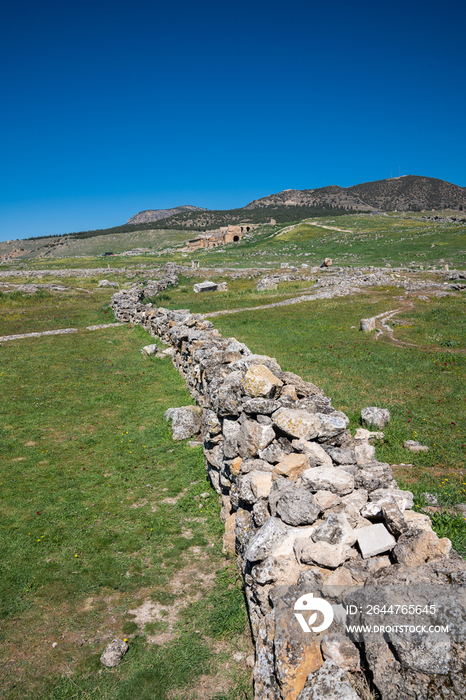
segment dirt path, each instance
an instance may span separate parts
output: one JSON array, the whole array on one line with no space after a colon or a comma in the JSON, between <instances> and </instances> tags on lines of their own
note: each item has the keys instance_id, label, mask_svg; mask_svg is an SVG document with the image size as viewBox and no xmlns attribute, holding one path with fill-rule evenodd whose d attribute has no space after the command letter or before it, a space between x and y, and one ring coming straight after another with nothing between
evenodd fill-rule
<instances>
[{"instance_id":1,"label":"dirt path","mask_svg":"<svg viewBox=\"0 0 466 700\"><path fill-rule=\"evenodd\" d=\"M330 292L328 288L324 288L313 294L303 295L278 302L252 307L247 307L223 310L202 314L206 318L229 314L238 313L246 311L253 311L291 305L308 301L311 301L324 298L327 299L336 296L346 296L360 290L353 288L349 288L342 290Z\"/></svg>"},{"instance_id":2,"label":"dirt path","mask_svg":"<svg viewBox=\"0 0 466 700\"><path fill-rule=\"evenodd\" d=\"M79 332L79 329L73 328L69 328L65 329L61 329L38 332L5 336L0 336L0 342L5 342L25 338L34 338L44 336L67 334ZM111 324L105 324L86 327L86 330L95 330L126 325L122 323L113 323Z\"/></svg>"}]
</instances>

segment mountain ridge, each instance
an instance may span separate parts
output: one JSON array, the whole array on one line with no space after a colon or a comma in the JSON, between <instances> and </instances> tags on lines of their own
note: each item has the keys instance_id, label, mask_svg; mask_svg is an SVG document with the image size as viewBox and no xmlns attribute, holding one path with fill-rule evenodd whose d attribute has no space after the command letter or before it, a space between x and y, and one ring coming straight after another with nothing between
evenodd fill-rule
<instances>
[{"instance_id":1,"label":"mountain ridge","mask_svg":"<svg viewBox=\"0 0 466 700\"><path fill-rule=\"evenodd\" d=\"M181 205L170 209L148 209L140 212L129 219L126 223L131 224L145 223L153 221L158 221L172 216L181 213L189 211L206 211L206 208L189 205Z\"/></svg>"}]
</instances>

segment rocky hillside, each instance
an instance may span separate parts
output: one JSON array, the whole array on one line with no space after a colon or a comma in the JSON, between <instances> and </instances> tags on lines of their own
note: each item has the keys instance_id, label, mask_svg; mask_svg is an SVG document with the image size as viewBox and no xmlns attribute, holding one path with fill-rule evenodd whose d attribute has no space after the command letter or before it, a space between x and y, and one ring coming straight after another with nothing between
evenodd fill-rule
<instances>
[{"instance_id":1,"label":"rocky hillside","mask_svg":"<svg viewBox=\"0 0 466 700\"><path fill-rule=\"evenodd\" d=\"M441 209L446 208L457 209L461 208L466 209L466 188L435 178L408 175L396 178L365 183L351 187L346 190L350 195L358 197L374 208L386 211L403 210Z\"/></svg>"},{"instance_id":2,"label":"rocky hillside","mask_svg":"<svg viewBox=\"0 0 466 700\"><path fill-rule=\"evenodd\" d=\"M351 194L347 189L334 185L312 190L288 190L259 199L252 202L245 207L245 210L282 207L315 207L324 209L330 211L334 209L338 209L358 211L367 211L373 208L361 199L357 193Z\"/></svg>"},{"instance_id":3,"label":"rocky hillside","mask_svg":"<svg viewBox=\"0 0 466 700\"><path fill-rule=\"evenodd\" d=\"M195 212L205 211L205 209L203 208L190 205L182 205L177 207L169 209L145 210L138 213L127 221L128 224L135 224L144 223L161 220L172 216L190 211L197 211Z\"/></svg>"},{"instance_id":4,"label":"rocky hillside","mask_svg":"<svg viewBox=\"0 0 466 700\"><path fill-rule=\"evenodd\" d=\"M383 211L429 210L446 208L466 210L466 188L435 178L409 175L400 177L365 183L346 188L332 186L311 190L288 190L256 200L247 205L245 209L253 209L269 207L286 206L326 207L356 211L377 209Z\"/></svg>"}]
</instances>

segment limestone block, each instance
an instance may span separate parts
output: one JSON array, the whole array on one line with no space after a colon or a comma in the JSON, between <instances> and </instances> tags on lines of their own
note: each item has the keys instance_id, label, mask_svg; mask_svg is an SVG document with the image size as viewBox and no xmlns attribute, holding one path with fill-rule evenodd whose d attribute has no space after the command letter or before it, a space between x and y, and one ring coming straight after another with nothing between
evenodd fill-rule
<instances>
[{"instance_id":1,"label":"limestone block","mask_svg":"<svg viewBox=\"0 0 466 700\"><path fill-rule=\"evenodd\" d=\"M113 639L107 646L100 659L103 665L110 668L118 666L124 656L129 648L128 644L124 641L119 639Z\"/></svg>"},{"instance_id":2,"label":"limestone block","mask_svg":"<svg viewBox=\"0 0 466 700\"><path fill-rule=\"evenodd\" d=\"M333 545L323 541L315 542L310 539L298 538L295 542L294 549L297 560L305 564L317 564L324 567L335 569L343 564L345 561L354 556L355 552L352 548L342 543Z\"/></svg>"},{"instance_id":3,"label":"limestone block","mask_svg":"<svg viewBox=\"0 0 466 700\"><path fill-rule=\"evenodd\" d=\"M390 550L396 545L396 541L383 524L380 523L361 528L356 530L357 540L362 556L365 559Z\"/></svg>"},{"instance_id":4,"label":"limestone block","mask_svg":"<svg viewBox=\"0 0 466 700\"><path fill-rule=\"evenodd\" d=\"M321 490L327 490L342 496L351 492L354 488L354 476L339 468L327 467L318 467L308 469L301 474L305 486L314 492Z\"/></svg>"},{"instance_id":5,"label":"limestone block","mask_svg":"<svg viewBox=\"0 0 466 700\"><path fill-rule=\"evenodd\" d=\"M314 495L314 502L321 512L326 510L341 503L341 498L332 492L324 490L318 490Z\"/></svg>"},{"instance_id":6,"label":"limestone block","mask_svg":"<svg viewBox=\"0 0 466 700\"><path fill-rule=\"evenodd\" d=\"M397 488L389 489L377 489L371 492L369 496L370 502L373 503L379 504L379 510L375 512L376 516L381 514L381 502L388 498L394 498L399 508L402 512L408 508L412 508L413 504L414 496L412 492L401 490ZM366 516L361 511L361 515Z\"/></svg>"},{"instance_id":7,"label":"limestone block","mask_svg":"<svg viewBox=\"0 0 466 700\"><path fill-rule=\"evenodd\" d=\"M274 440L270 445L263 450L259 450L259 457L270 463L275 464L281 461L289 454L293 452L293 449L291 444L287 438L279 438L278 440Z\"/></svg>"},{"instance_id":8,"label":"limestone block","mask_svg":"<svg viewBox=\"0 0 466 700\"><path fill-rule=\"evenodd\" d=\"M260 528L265 524L271 515L269 511L267 503L264 501L257 501L253 507L253 517L255 525Z\"/></svg>"},{"instance_id":9,"label":"limestone block","mask_svg":"<svg viewBox=\"0 0 466 700\"><path fill-rule=\"evenodd\" d=\"M285 523L295 526L312 524L317 518L321 509L314 502L314 498L311 492L305 489L296 487L294 483L290 489L286 489L277 502L276 509L278 514Z\"/></svg>"},{"instance_id":10,"label":"limestone block","mask_svg":"<svg viewBox=\"0 0 466 700\"><path fill-rule=\"evenodd\" d=\"M382 504L382 516L385 522L386 527L393 536L397 538L409 529L408 525L394 498L387 498Z\"/></svg>"},{"instance_id":11,"label":"limestone block","mask_svg":"<svg viewBox=\"0 0 466 700\"><path fill-rule=\"evenodd\" d=\"M318 412L315 414L319 419L321 425L318 434L318 438L327 438L334 437L345 430L350 421L342 412L335 412L331 414L325 414Z\"/></svg>"},{"instance_id":12,"label":"limestone block","mask_svg":"<svg viewBox=\"0 0 466 700\"><path fill-rule=\"evenodd\" d=\"M272 474L258 471L254 471L250 473L250 486L253 493L256 499L264 499L268 497L272 484Z\"/></svg>"},{"instance_id":13,"label":"limestone block","mask_svg":"<svg viewBox=\"0 0 466 700\"><path fill-rule=\"evenodd\" d=\"M410 510L406 510L403 514L406 521L410 530L420 529L427 531L432 531L432 524L429 516L425 514L420 513Z\"/></svg>"},{"instance_id":14,"label":"limestone block","mask_svg":"<svg viewBox=\"0 0 466 700\"><path fill-rule=\"evenodd\" d=\"M310 442L299 439L294 439L291 444L297 452L301 452L307 455L311 463L314 462L318 466L332 467L333 463L331 458L317 442Z\"/></svg>"},{"instance_id":15,"label":"limestone block","mask_svg":"<svg viewBox=\"0 0 466 700\"><path fill-rule=\"evenodd\" d=\"M336 464L339 465L355 464L357 461L357 455L355 451L350 449L345 449L334 447L327 449L327 453Z\"/></svg>"},{"instance_id":16,"label":"limestone block","mask_svg":"<svg viewBox=\"0 0 466 700\"><path fill-rule=\"evenodd\" d=\"M242 424L238 436L238 449L239 455L243 458L253 457L257 455L260 450L265 448L274 440L276 436L272 427L268 425L264 425L251 420L245 420Z\"/></svg>"},{"instance_id":17,"label":"limestone block","mask_svg":"<svg viewBox=\"0 0 466 700\"><path fill-rule=\"evenodd\" d=\"M295 617L293 605L297 597L297 593L295 587L289 587L288 591L274 602L275 616L274 646L275 658L275 669L281 693L280 697L290 700L296 700L305 684L309 674L318 669L323 662L320 647L320 640L314 633L304 633Z\"/></svg>"},{"instance_id":18,"label":"limestone block","mask_svg":"<svg viewBox=\"0 0 466 700\"><path fill-rule=\"evenodd\" d=\"M272 398L276 391L277 387L283 386L283 382L276 377L265 365L254 365L247 371L242 383L242 389L245 394L252 397L257 397Z\"/></svg>"},{"instance_id":19,"label":"limestone block","mask_svg":"<svg viewBox=\"0 0 466 700\"><path fill-rule=\"evenodd\" d=\"M141 351L144 354L149 355L147 356L154 355L157 353L159 349L157 345L155 344L149 344L151 345L144 346Z\"/></svg>"},{"instance_id":20,"label":"limestone block","mask_svg":"<svg viewBox=\"0 0 466 700\"><path fill-rule=\"evenodd\" d=\"M281 408L272 414L272 419L275 426L293 438L300 438L304 440L308 440L318 435L321 425L320 421L316 414L311 414L305 411L291 409Z\"/></svg>"},{"instance_id":21,"label":"limestone block","mask_svg":"<svg viewBox=\"0 0 466 700\"><path fill-rule=\"evenodd\" d=\"M357 464L361 466L370 463L374 461L375 457L375 447L367 443L365 443L356 446L354 450L355 454L356 454Z\"/></svg>"},{"instance_id":22,"label":"limestone block","mask_svg":"<svg viewBox=\"0 0 466 700\"><path fill-rule=\"evenodd\" d=\"M343 543L352 546L356 541L356 536L355 531L350 525L345 515L341 514L329 513L324 516L324 522L315 529L312 535L312 541L317 542L322 541L331 544L336 544Z\"/></svg>"},{"instance_id":23,"label":"limestone block","mask_svg":"<svg viewBox=\"0 0 466 700\"><path fill-rule=\"evenodd\" d=\"M281 393L281 397L287 396L291 398L294 402L298 400L298 396L296 390L296 388L292 385L287 385L282 389Z\"/></svg>"},{"instance_id":24,"label":"limestone block","mask_svg":"<svg viewBox=\"0 0 466 700\"><path fill-rule=\"evenodd\" d=\"M273 476L274 480L280 477L285 477L293 481L297 479L303 472L309 468L309 460L305 455L301 454L291 453L285 457L282 461L275 465L273 472Z\"/></svg>"},{"instance_id":25,"label":"limestone block","mask_svg":"<svg viewBox=\"0 0 466 700\"><path fill-rule=\"evenodd\" d=\"M222 431L224 438L223 451L225 459L232 459L236 457L238 453L238 439L241 425L236 421L225 419L224 418Z\"/></svg>"},{"instance_id":26,"label":"limestone block","mask_svg":"<svg viewBox=\"0 0 466 700\"><path fill-rule=\"evenodd\" d=\"M184 407L168 409L165 413L165 420L172 420L172 432L174 440L183 440L199 433L201 428L200 408L193 406L186 406Z\"/></svg>"},{"instance_id":27,"label":"limestone block","mask_svg":"<svg viewBox=\"0 0 466 700\"><path fill-rule=\"evenodd\" d=\"M362 509L367 502L368 498L368 491L364 489L356 489L351 493L346 495L341 498L342 503L352 506L359 511Z\"/></svg>"},{"instance_id":28,"label":"limestone block","mask_svg":"<svg viewBox=\"0 0 466 700\"><path fill-rule=\"evenodd\" d=\"M298 538L310 538L314 530L313 525L305 527L289 527L286 535L280 542L273 547L272 552L273 556L278 557L295 558L295 544Z\"/></svg>"},{"instance_id":29,"label":"limestone block","mask_svg":"<svg viewBox=\"0 0 466 700\"><path fill-rule=\"evenodd\" d=\"M396 561L410 567L420 566L426 562L439 560L448 557L451 547L451 542L447 537L440 540L434 531L418 530L411 530L404 534L400 537L393 552Z\"/></svg>"},{"instance_id":30,"label":"limestone block","mask_svg":"<svg viewBox=\"0 0 466 700\"><path fill-rule=\"evenodd\" d=\"M285 384L294 386L299 397L319 396L323 396L323 391L311 382L304 381L299 375L297 375L291 372L284 372L280 375Z\"/></svg>"},{"instance_id":31,"label":"limestone block","mask_svg":"<svg viewBox=\"0 0 466 700\"><path fill-rule=\"evenodd\" d=\"M384 433L380 431L370 431L364 428L358 428L354 436L354 439L356 442L367 443L374 439L384 440Z\"/></svg>"},{"instance_id":32,"label":"limestone block","mask_svg":"<svg viewBox=\"0 0 466 700\"><path fill-rule=\"evenodd\" d=\"M349 671L354 672L360 670L360 656L358 650L348 637L338 633L327 633L322 641L321 647L323 658L332 660L336 665L344 671Z\"/></svg>"},{"instance_id":33,"label":"limestone block","mask_svg":"<svg viewBox=\"0 0 466 700\"><path fill-rule=\"evenodd\" d=\"M243 411L248 414L255 414L270 415L280 408L280 404L278 401L261 397L251 398L252 399L243 400Z\"/></svg>"},{"instance_id":34,"label":"limestone block","mask_svg":"<svg viewBox=\"0 0 466 700\"><path fill-rule=\"evenodd\" d=\"M333 571L325 578L325 586L322 593L325 598L341 599L342 591L347 589L355 585L355 581L350 572L345 566L341 566Z\"/></svg>"},{"instance_id":35,"label":"limestone block","mask_svg":"<svg viewBox=\"0 0 466 700\"><path fill-rule=\"evenodd\" d=\"M429 451L429 447L421 444L419 441L410 440L406 440L403 445L403 447L414 453L428 452Z\"/></svg>"},{"instance_id":36,"label":"limestone block","mask_svg":"<svg viewBox=\"0 0 466 700\"><path fill-rule=\"evenodd\" d=\"M194 292L196 293L217 291L218 286L217 284L207 280L201 283L194 284L193 289Z\"/></svg>"},{"instance_id":37,"label":"limestone block","mask_svg":"<svg viewBox=\"0 0 466 700\"><path fill-rule=\"evenodd\" d=\"M262 528L254 535L245 552L245 559L252 562L257 561L261 561L271 554L275 546L280 543L288 533L288 527L278 518L274 517L270 517Z\"/></svg>"},{"instance_id":38,"label":"limestone block","mask_svg":"<svg viewBox=\"0 0 466 700\"><path fill-rule=\"evenodd\" d=\"M390 413L387 409L383 409L376 407L366 407L361 410L361 419L364 425L369 426L374 425L378 428L382 429L389 422L390 418Z\"/></svg>"},{"instance_id":39,"label":"limestone block","mask_svg":"<svg viewBox=\"0 0 466 700\"><path fill-rule=\"evenodd\" d=\"M225 524L225 531L223 537L223 548L222 550L224 554L228 553L233 554L235 553L235 542L236 538L235 534L236 512L227 517Z\"/></svg>"}]
</instances>

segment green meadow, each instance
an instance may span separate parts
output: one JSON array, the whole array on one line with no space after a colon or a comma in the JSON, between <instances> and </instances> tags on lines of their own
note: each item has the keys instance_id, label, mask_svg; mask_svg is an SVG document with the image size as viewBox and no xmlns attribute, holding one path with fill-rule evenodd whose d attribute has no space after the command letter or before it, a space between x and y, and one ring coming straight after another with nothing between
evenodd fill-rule
<instances>
[{"instance_id":1,"label":"green meadow","mask_svg":"<svg viewBox=\"0 0 466 700\"><path fill-rule=\"evenodd\" d=\"M199 687L210 689L220 698L252 698L250 672L245 663L251 644L242 591L233 562L222 556L222 531L218 499L206 479L202 449L173 441L163 413L169 407L192 403L183 382L169 362L144 357L139 349L151 339L141 328L119 327L90 332L84 326L115 321L100 292L93 294L30 295L26 298L2 299L0 334L74 326L80 331L71 335L18 340L1 345L0 476L2 535L0 544L1 696L8 699L133 698L197 697ZM128 638L129 650L118 669L105 669L98 659L113 637ZM238 663L232 657L239 651L244 659Z\"/></svg>"}]
</instances>

